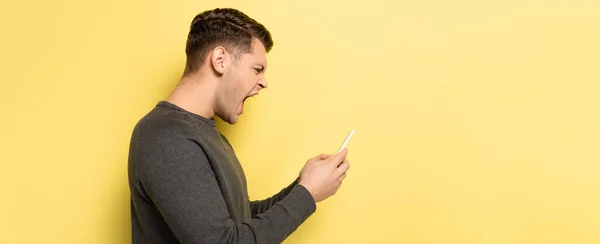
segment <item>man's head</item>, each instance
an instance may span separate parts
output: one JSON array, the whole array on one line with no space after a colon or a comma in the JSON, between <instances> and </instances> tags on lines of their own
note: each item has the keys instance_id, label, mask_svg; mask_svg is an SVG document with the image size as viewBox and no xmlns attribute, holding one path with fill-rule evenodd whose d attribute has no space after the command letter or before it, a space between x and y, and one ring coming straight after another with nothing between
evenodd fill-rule
<instances>
[{"instance_id":1,"label":"man's head","mask_svg":"<svg viewBox=\"0 0 600 244\"><path fill-rule=\"evenodd\" d=\"M187 59L184 76L192 76L200 72L206 75L216 78L218 84L214 95L215 99L213 104L214 114L230 124L236 123L238 116L242 113L244 101L249 97L257 94L262 89L268 86L264 75L267 64L266 55L274 45L269 31L262 25L238 10L232 9L214 9L199 14L192 21L186 47Z\"/></svg>"}]
</instances>

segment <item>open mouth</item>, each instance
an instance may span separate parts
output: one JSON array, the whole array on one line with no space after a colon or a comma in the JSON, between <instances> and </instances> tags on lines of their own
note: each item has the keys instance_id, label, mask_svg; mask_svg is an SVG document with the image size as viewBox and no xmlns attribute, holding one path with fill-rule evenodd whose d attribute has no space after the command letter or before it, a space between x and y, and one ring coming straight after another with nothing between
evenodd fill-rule
<instances>
[{"instance_id":1,"label":"open mouth","mask_svg":"<svg viewBox=\"0 0 600 244\"><path fill-rule=\"evenodd\" d=\"M240 114L243 113L243 109L245 101L249 98L253 97L254 96L258 94L251 94L253 95L246 96L243 100L240 106Z\"/></svg>"},{"instance_id":2,"label":"open mouth","mask_svg":"<svg viewBox=\"0 0 600 244\"><path fill-rule=\"evenodd\" d=\"M258 94L253 94L251 95L250 95L244 98L243 102L244 102L249 98L253 97L254 96Z\"/></svg>"}]
</instances>

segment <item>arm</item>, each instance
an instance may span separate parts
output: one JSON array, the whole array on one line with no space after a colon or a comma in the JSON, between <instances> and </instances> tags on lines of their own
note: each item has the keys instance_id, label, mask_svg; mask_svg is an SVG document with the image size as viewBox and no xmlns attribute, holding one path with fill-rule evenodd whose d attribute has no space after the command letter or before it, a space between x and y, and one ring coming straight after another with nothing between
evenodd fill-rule
<instances>
[{"instance_id":1,"label":"arm","mask_svg":"<svg viewBox=\"0 0 600 244\"><path fill-rule=\"evenodd\" d=\"M280 201L290 193L295 187L298 183L299 179L298 177L294 182L273 196L263 200L259 200L251 201L250 203L250 207L252 212L252 216L255 216L259 214L263 213L273 206L276 203Z\"/></svg>"},{"instance_id":2,"label":"arm","mask_svg":"<svg viewBox=\"0 0 600 244\"><path fill-rule=\"evenodd\" d=\"M159 140L154 141L151 149L146 151L147 155L139 166L138 171L141 182L148 195L180 242L189 244L194 243L280 243L288 236L315 211L316 205L310 193L301 185L294 186L286 196L262 214L253 217L249 222L237 224L230 217L215 177L202 148L197 144L186 138L179 138L175 135L165 135Z\"/></svg>"}]
</instances>

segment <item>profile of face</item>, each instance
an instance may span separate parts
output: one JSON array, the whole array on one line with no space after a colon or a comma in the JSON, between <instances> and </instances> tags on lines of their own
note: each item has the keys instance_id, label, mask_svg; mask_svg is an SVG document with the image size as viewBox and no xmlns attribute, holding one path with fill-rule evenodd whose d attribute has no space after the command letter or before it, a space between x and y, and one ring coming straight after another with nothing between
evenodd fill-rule
<instances>
[{"instance_id":1,"label":"profile of face","mask_svg":"<svg viewBox=\"0 0 600 244\"><path fill-rule=\"evenodd\" d=\"M221 53L213 53L212 62L214 70L220 75L219 82L217 90L215 106L214 105L215 115L230 124L236 124L243 111L244 102L249 98L258 94L260 91L268 86L265 76L265 72L267 67L266 51L264 45L257 39L255 39L250 52L241 54L237 58L231 53L224 50L216 50L212 52L223 52Z\"/></svg>"}]
</instances>

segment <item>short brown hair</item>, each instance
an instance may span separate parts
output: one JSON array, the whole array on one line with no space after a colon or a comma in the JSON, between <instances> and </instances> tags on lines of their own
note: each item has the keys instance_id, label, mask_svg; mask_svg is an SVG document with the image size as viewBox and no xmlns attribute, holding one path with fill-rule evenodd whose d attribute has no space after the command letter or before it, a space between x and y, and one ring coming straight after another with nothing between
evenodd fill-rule
<instances>
[{"instance_id":1,"label":"short brown hair","mask_svg":"<svg viewBox=\"0 0 600 244\"><path fill-rule=\"evenodd\" d=\"M273 41L270 33L264 26L240 11L232 8L216 8L216 9L204 11L196 16L192 21L186 45L186 52L187 60L184 75L188 75L196 71L202 65L207 54L214 48L220 45L228 49L237 56L252 51L252 41L253 37L261 41L268 53L272 49Z\"/></svg>"}]
</instances>

